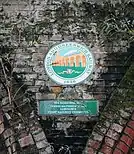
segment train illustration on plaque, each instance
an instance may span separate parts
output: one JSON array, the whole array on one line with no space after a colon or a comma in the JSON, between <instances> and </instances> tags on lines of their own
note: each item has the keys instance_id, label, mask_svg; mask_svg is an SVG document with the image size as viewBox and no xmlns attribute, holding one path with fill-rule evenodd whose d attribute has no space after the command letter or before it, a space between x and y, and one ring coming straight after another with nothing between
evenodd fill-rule
<instances>
[{"instance_id":1,"label":"train illustration on plaque","mask_svg":"<svg viewBox=\"0 0 134 154\"><path fill-rule=\"evenodd\" d=\"M92 54L89 49L85 46L75 42L63 42L52 47L48 52L44 60L44 61L46 72L51 79L58 84L63 85L72 85L80 83L86 79L92 73L94 66L94 58Z\"/></svg>"}]
</instances>

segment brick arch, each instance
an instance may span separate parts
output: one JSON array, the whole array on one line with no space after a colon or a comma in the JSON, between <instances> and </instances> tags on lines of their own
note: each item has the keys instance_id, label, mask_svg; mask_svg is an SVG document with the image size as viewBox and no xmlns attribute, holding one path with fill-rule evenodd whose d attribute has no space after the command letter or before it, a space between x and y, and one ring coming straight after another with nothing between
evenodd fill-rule
<instances>
[{"instance_id":1,"label":"brick arch","mask_svg":"<svg viewBox=\"0 0 134 154\"><path fill-rule=\"evenodd\" d=\"M82 59L82 66L85 67L86 65L86 58L83 54Z\"/></svg>"},{"instance_id":2,"label":"brick arch","mask_svg":"<svg viewBox=\"0 0 134 154\"><path fill-rule=\"evenodd\" d=\"M78 54L76 57L76 66L80 66L81 58Z\"/></svg>"},{"instance_id":3,"label":"brick arch","mask_svg":"<svg viewBox=\"0 0 134 154\"><path fill-rule=\"evenodd\" d=\"M68 66L69 62L69 58L66 58L65 61L65 65Z\"/></svg>"},{"instance_id":4,"label":"brick arch","mask_svg":"<svg viewBox=\"0 0 134 154\"><path fill-rule=\"evenodd\" d=\"M71 57L70 60L70 66L74 66L74 61L75 63L74 58L75 57Z\"/></svg>"},{"instance_id":5,"label":"brick arch","mask_svg":"<svg viewBox=\"0 0 134 154\"><path fill-rule=\"evenodd\" d=\"M59 66L61 66L62 60L59 60Z\"/></svg>"},{"instance_id":6,"label":"brick arch","mask_svg":"<svg viewBox=\"0 0 134 154\"><path fill-rule=\"evenodd\" d=\"M65 64L65 62L63 58L61 61L61 66L64 66Z\"/></svg>"}]
</instances>

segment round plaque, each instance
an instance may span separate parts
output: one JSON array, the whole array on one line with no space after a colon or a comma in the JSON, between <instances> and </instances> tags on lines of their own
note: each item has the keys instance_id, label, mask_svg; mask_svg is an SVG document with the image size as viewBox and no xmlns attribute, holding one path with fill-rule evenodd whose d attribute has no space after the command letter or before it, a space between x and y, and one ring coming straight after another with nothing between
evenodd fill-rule
<instances>
[{"instance_id":1,"label":"round plaque","mask_svg":"<svg viewBox=\"0 0 134 154\"><path fill-rule=\"evenodd\" d=\"M75 42L62 42L62 43L55 45L49 50L44 60L44 64L45 66L46 72L51 79L58 84L63 85L74 85L80 83L86 79L92 72L94 68L94 58L90 50L85 46Z\"/></svg>"}]
</instances>

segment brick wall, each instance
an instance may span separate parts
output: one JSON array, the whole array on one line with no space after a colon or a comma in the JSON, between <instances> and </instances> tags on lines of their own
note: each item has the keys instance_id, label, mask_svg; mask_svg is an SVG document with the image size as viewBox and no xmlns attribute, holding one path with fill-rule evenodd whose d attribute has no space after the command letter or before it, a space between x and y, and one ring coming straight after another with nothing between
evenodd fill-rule
<instances>
[{"instance_id":1,"label":"brick wall","mask_svg":"<svg viewBox=\"0 0 134 154\"><path fill-rule=\"evenodd\" d=\"M100 119L94 128L92 133L88 140L87 145L83 154L94 154L98 153L103 154L120 154L118 153L132 154L134 151L133 152L134 144L133 146L134 136L134 123L133 119L134 113L134 105L133 100L134 94L133 87L134 89L133 83L134 65L131 65L131 66L122 80L118 88L114 91L113 95L105 108L103 113L101 114Z\"/></svg>"},{"instance_id":2,"label":"brick wall","mask_svg":"<svg viewBox=\"0 0 134 154\"><path fill-rule=\"evenodd\" d=\"M8 42L10 42L14 49L12 55L12 59L15 55L15 66L12 72L16 73L17 78L27 86L26 92L30 92L35 100L35 104L38 104L38 99L54 99L62 97L62 98L67 99L67 92L72 99L83 98L81 99L93 98L98 99L100 104L100 112L103 108L112 92L123 76L129 64L128 63L130 52L126 52L128 47L126 42L114 42L109 44L101 43L103 42L102 38L98 38L97 31L97 24L91 20L91 17L86 16L86 4L82 1L67 1L51 0L21 1L11 0L13 1L0 2L1 8L1 16L6 18L1 19L1 23L6 26L2 27L1 33L3 36L7 36ZM90 48L95 57L96 65L92 76L92 80L89 78L80 85L75 86L71 88L62 87L62 95L56 95L53 89L56 84L49 79L44 69L43 60L49 49L53 44L63 41L72 41L72 40L86 45ZM78 150L81 152L88 137L91 132L96 121L96 118L80 117L40 117L40 121L48 139L48 141L53 143L57 152L62 143L69 144L70 140L72 145L75 144L75 140L78 140ZM40 149L40 145L36 144L37 149ZM22 139L20 139L18 143L22 143ZM90 7L91 3L87 2L87 3ZM118 53L122 49L122 54ZM59 142L56 144L56 139ZM78 151L77 150L76 148L74 152ZM8 37L7 34L11 34ZM27 138L31 138L28 135ZM31 120L34 124L34 118L33 121ZM57 138L57 134L59 134Z\"/></svg>"}]
</instances>

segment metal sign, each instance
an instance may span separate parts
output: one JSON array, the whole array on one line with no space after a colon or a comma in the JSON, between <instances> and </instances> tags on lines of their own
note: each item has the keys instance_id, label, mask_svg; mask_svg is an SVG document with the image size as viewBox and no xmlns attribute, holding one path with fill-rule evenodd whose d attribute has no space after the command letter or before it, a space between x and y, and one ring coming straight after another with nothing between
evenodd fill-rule
<instances>
[{"instance_id":1,"label":"metal sign","mask_svg":"<svg viewBox=\"0 0 134 154\"><path fill-rule=\"evenodd\" d=\"M99 111L99 104L97 100L40 100L39 103L39 114L42 115L75 115L73 116L78 115L82 115L93 116L97 116Z\"/></svg>"},{"instance_id":2,"label":"metal sign","mask_svg":"<svg viewBox=\"0 0 134 154\"><path fill-rule=\"evenodd\" d=\"M55 82L61 85L72 85L77 84L83 81L92 73L94 66L94 58L92 54L89 49L85 46L75 42L64 42L62 43L61 43L52 47L47 54L44 60L44 64L45 66L46 72L51 79Z\"/></svg>"}]
</instances>

